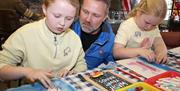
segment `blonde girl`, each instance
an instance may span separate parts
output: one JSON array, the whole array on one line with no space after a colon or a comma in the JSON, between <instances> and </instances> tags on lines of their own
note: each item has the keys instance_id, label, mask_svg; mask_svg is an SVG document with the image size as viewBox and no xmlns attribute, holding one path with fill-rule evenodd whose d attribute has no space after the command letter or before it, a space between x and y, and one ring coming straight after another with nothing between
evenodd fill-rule
<instances>
[{"instance_id":1,"label":"blonde girl","mask_svg":"<svg viewBox=\"0 0 180 91\"><path fill-rule=\"evenodd\" d=\"M146 58L149 62L155 61L158 63L166 63L167 57L167 49L160 34L160 32L158 28L158 25L162 22L165 17L167 9L166 3L165 0L155 0L157 1L151 0L141 0L139 4L128 14L128 19L126 20L122 23L121 24L116 35L114 48L113 49L113 54L116 59L127 58L136 57L140 56Z\"/></svg>"}]
</instances>

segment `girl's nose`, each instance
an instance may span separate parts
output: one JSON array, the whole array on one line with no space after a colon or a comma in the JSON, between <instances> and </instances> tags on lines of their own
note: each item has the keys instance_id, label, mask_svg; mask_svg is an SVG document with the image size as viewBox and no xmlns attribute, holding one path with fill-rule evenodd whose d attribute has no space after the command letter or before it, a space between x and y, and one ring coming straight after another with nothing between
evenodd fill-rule
<instances>
[{"instance_id":1,"label":"girl's nose","mask_svg":"<svg viewBox=\"0 0 180 91\"><path fill-rule=\"evenodd\" d=\"M59 25L64 26L65 24L65 18L61 18L58 23Z\"/></svg>"}]
</instances>

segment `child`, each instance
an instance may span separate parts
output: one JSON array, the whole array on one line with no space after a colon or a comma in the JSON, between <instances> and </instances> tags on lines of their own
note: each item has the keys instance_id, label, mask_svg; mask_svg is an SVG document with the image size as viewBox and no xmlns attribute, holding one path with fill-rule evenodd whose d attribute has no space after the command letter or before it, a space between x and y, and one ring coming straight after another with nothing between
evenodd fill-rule
<instances>
[{"instance_id":1,"label":"child","mask_svg":"<svg viewBox=\"0 0 180 91\"><path fill-rule=\"evenodd\" d=\"M37 80L41 82L46 88L53 87L51 83L49 78L53 77L54 75L58 76L63 77L69 74L84 71L87 69L86 64L84 58L84 54L81 42L79 37L69 28L73 21L75 17L79 4L78 0L44 0L43 9L43 13L45 14L45 18L39 21L32 23L26 25L20 28L8 38L8 39L2 47L4 49L0 53L0 80L11 80L15 79L24 78L28 79L33 82ZM20 63L20 66L15 66Z\"/></svg>"},{"instance_id":2,"label":"child","mask_svg":"<svg viewBox=\"0 0 180 91\"><path fill-rule=\"evenodd\" d=\"M165 0L155 0L157 1L151 0L141 0L139 4L129 13L128 19L123 22L120 26L118 30L118 32L115 39L115 44L113 50L113 54L116 59L125 58L129 58L134 57L141 56L145 58L149 61L151 62L155 60L156 60L157 63L166 63L167 57L167 49L163 40L160 34L160 32L158 28L158 26L165 17L167 8Z\"/></svg>"}]
</instances>

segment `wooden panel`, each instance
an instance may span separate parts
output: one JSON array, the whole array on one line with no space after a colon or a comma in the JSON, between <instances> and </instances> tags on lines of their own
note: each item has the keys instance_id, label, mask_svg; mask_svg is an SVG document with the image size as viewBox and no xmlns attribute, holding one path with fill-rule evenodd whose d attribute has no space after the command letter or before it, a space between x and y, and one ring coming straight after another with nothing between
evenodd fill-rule
<instances>
[{"instance_id":1,"label":"wooden panel","mask_svg":"<svg viewBox=\"0 0 180 91\"><path fill-rule=\"evenodd\" d=\"M180 46L180 32L161 32L162 37L165 43L168 48L172 48Z\"/></svg>"}]
</instances>

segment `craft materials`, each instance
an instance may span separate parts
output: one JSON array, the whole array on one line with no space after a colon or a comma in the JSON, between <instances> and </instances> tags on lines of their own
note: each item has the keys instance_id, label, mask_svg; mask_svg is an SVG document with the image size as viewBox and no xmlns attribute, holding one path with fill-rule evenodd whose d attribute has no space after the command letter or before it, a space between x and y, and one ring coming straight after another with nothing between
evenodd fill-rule
<instances>
[{"instance_id":1,"label":"craft materials","mask_svg":"<svg viewBox=\"0 0 180 91\"><path fill-rule=\"evenodd\" d=\"M166 91L180 91L180 77L168 77L164 78L161 78L156 81L155 86L162 89Z\"/></svg>"},{"instance_id":2,"label":"craft materials","mask_svg":"<svg viewBox=\"0 0 180 91\"><path fill-rule=\"evenodd\" d=\"M87 75L86 77L86 81L87 80L98 87L104 91L114 91L129 85L131 84L133 84L125 79L121 78L118 76L109 71L104 72L100 71L102 72L95 72L96 74L98 73L98 76L91 75L95 73L94 72Z\"/></svg>"}]
</instances>

